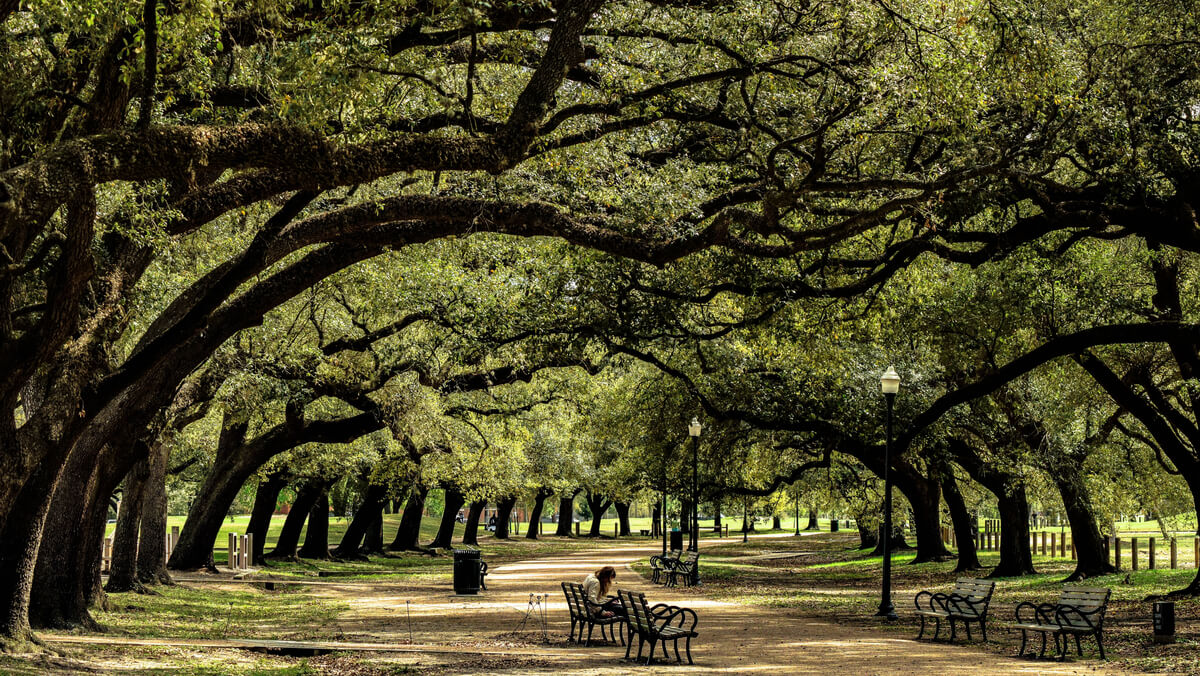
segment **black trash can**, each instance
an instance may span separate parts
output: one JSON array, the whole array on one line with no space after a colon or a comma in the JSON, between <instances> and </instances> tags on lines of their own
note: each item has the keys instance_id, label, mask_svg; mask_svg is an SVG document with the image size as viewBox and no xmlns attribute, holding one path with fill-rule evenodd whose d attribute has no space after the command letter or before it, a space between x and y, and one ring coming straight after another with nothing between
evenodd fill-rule
<instances>
[{"instance_id":1,"label":"black trash can","mask_svg":"<svg viewBox=\"0 0 1200 676\"><path fill-rule=\"evenodd\" d=\"M830 532L839 532L839 523L837 519L831 519L830 526Z\"/></svg>"},{"instance_id":2,"label":"black trash can","mask_svg":"<svg viewBox=\"0 0 1200 676\"><path fill-rule=\"evenodd\" d=\"M683 534L681 530L677 529L673 529L670 533L670 550L683 550Z\"/></svg>"},{"instance_id":3,"label":"black trash can","mask_svg":"<svg viewBox=\"0 0 1200 676\"><path fill-rule=\"evenodd\" d=\"M456 594L478 594L480 586L480 568L481 558L479 550L469 549L457 549L452 552L454 556L453 569L453 586Z\"/></svg>"},{"instance_id":4,"label":"black trash can","mask_svg":"<svg viewBox=\"0 0 1200 676\"><path fill-rule=\"evenodd\" d=\"M1175 639L1175 604L1171 601L1153 602L1153 630L1155 643L1164 644L1173 643Z\"/></svg>"}]
</instances>

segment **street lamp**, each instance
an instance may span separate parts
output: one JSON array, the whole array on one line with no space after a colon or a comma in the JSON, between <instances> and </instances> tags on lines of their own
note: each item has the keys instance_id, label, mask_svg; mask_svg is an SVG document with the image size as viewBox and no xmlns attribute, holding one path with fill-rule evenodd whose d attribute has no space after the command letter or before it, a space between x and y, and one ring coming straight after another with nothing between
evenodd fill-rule
<instances>
[{"instance_id":1,"label":"street lamp","mask_svg":"<svg viewBox=\"0 0 1200 676\"><path fill-rule=\"evenodd\" d=\"M898 619L891 600L890 578L891 561L890 550L890 537L892 533L892 486L890 474L890 449L892 437L892 423L894 400L900 386L900 378L892 366L881 377L881 389L886 401L886 435L884 465L885 495L884 502L883 551L881 602L876 616L884 617L890 620Z\"/></svg>"},{"instance_id":2,"label":"street lamp","mask_svg":"<svg viewBox=\"0 0 1200 676\"><path fill-rule=\"evenodd\" d=\"M702 427L697 418L694 416L688 427L688 432L692 440L693 459L692 466L693 471L692 492L692 510L691 539L690 550L698 551L699 526L698 521L698 476L697 472L698 462L698 440L701 433Z\"/></svg>"}]
</instances>

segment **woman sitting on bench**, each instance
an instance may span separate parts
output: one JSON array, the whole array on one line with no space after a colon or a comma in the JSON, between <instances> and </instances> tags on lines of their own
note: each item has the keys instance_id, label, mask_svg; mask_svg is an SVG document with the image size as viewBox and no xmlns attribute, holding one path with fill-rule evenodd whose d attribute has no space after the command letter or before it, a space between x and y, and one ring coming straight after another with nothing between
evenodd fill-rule
<instances>
[{"instance_id":1,"label":"woman sitting on bench","mask_svg":"<svg viewBox=\"0 0 1200 676\"><path fill-rule=\"evenodd\" d=\"M599 609L600 617L611 617L617 615L625 615L625 610L619 599L608 595L616 573L615 568L606 565L594 573L587 575L583 582L583 587L585 594L586 600L593 609Z\"/></svg>"}]
</instances>

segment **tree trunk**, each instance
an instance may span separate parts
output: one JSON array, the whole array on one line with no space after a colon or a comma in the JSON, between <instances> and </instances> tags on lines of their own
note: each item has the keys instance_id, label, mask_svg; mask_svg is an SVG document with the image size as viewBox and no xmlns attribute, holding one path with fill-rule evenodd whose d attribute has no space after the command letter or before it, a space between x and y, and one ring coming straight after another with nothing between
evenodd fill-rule
<instances>
[{"instance_id":1,"label":"tree trunk","mask_svg":"<svg viewBox=\"0 0 1200 676\"><path fill-rule=\"evenodd\" d=\"M559 536L570 536L574 517L574 498L578 491L567 494L560 495L559 506L558 522L555 535Z\"/></svg>"},{"instance_id":2,"label":"tree trunk","mask_svg":"<svg viewBox=\"0 0 1200 676\"><path fill-rule=\"evenodd\" d=\"M912 564L934 561L948 560L952 555L943 542L941 535L940 504L941 500L940 481L931 479L914 471L908 474L897 472L894 482L894 487L902 492L912 509L910 515L912 519L917 552Z\"/></svg>"},{"instance_id":3,"label":"tree trunk","mask_svg":"<svg viewBox=\"0 0 1200 676\"><path fill-rule=\"evenodd\" d=\"M36 467L15 498L9 513L24 517L6 519L0 532L0 647L13 650L30 649L33 636L30 626L30 599L36 560L48 514L54 485L58 479L60 467L58 462L43 462Z\"/></svg>"},{"instance_id":4,"label":"tree trunk","mask_svg":"<svg viewBox=\"0 0 1200 676\"><path fill-rule=\"evenodd\" d=\"M417 483L410 490L396 535L388 549L395 551L416 551L420 549L419 545L420 527L424 510L425 500L429 490L428 486Z\"/></svg>"},{"instance_id":5,"label":"tree trunk","mask_svg":"<svg viewBox=\"0 0 1200 676\"><path fill-rule=\"evenodd\" d=\"M438 549L451 548L452 540L458 512L466 501L463 495L456 486L445 489L445 506L438 531L433 542L430 544L430 548Z\"/></svg>"},{"instance_id":6,"label":"tree trunk","mask_svg":"<svg viewBox=\"0 0 1200 676\"><path fill-rule=\"evenodd\" d=\"M378 511L375 519L368 525L360 551L362 555L366 556L383 553L384 549L383 538L383 516L389 501L385 500Z\"/></svg>"},{"instance_id":7,"label":"tree trunk","mask_svg":"<svg viewBox=\"0 0 1200 676\"><path fill-rule=\"evenodd\" d=\"M288 484L285 474L277 472L267 477L266 481L260 482L256 488L255 499L246 532L253 535L252 564L257 566L264 563L264 549L272 518L278 503L278 499L282 489Z\"/></svg>"},{"instance_id":8,"label":"tree trunk","mask_svg":"<svg viewBox=\"0 0 1200 676\"><path fill-rule=\"evenodd\" d=\"M777 515L772 517L772 530L781 530L782 528L781 517Z\"/></svg>"},{"instance_id":9,"label":"tree trunk","mask_svg":"<svg viewBox=\"0 0 1200 676\"><path fill-rule=\"evenodd\" d=\"M1001 526L1000 541L1000 562L990 574L989 578L1021 576L1035 573L1032 563L1029 530L1029 511L1025 487L1018 483L1004 490L996 491L998 500Z\"/></svg>"},{"instance_id":10,"label":"tree trunk","mask_svg":"<svg viewBox=\"0 0 1200 676\"><path fill-rule=\"evenodd\" d=\"M860 545L859 549L863 550L868 549L875 551L881 551L878 533L875 529L868 527L862 519L856 519L857 527L860 537Z\"/></svg>"},{"instance_id":11,"label":"tree trunk","mask_svg":"<svg viewBox=\"0 0 1200 676\"><path fill-rule=\"evenodd\" d=\"M1069 466L1065 465L1057 468L1052 477L1062 497L1077 556L1077 564L1075 570L1063 582L1072 582L1115 572L1115 568L1109 561L1103 546L1103 540L1099 531L1087 488L1078 465Z\"/></svg>"},{"instance_id":12,"label":"tree trunk","mask_svg":"<svg viewBox=\"0 0 1200 676\"><path fill-rule=\"evenodd\" d=\"M544 508L545 499L553 493L543 488L536 492L534 502L527 525L526 539L537 539L539 535L540 524Z\"/></svg>"},{"instance_id":13,"label":"tree trunk","mask_svg":"<svg viewBox=\"0 0 1200 676\"><path fill-rule=\"evenodd\" d=\"M494 536L497 539L509 539L509 535L511 514L517 500L516 496L512 496L501 499L497 503L497 513Z\"/></svg>"},{"instance_id":14,"label":"tree trunk","mask_svg":"<svg viewBox=\"0 0 1200 676\"><path fill-rule=\"evenodd\" d=\"M628 502L614 502L614 506L617 513L619 526L619 536L623 537L631 535L629 519L629 512L630 506Z\"/></svg>"},{"instance_id":15,"label":"tree trunk","mask_svg":"<svg viewBox=\"0 0 1200 676\"><path fill-rule=\"evenodd\" d=\"M385 485L369 484L365 492L362 502L342 538L337 548L333 551L333 555L339 558L348 558L362 555L359 550L369 530L375 523L382 518L382 507L387 498Z\"/></svg>"},{"instance_id":16,"label":"tree trunk","mask_svg":"<svg viewBox=\"0 0 1200 676\"><path fill-rule=\"evenodd\" d=\"M166 480L170 452L170 448L164 444L159 443L151 450L148 465L148 473L142 495L142 513L138 554L138 577L141 582L147 584L174 584L166 568L166 542L168 507Z\"/></svg>"},{"instance_id":17,"label":"tree trunk","mask_svg":"<svg viewBox=\"0 0 1200 676\"><path fill-rule=\"evenodd\" d=\"M662 533L661 505L659 501L656 501L653 505L651 511L651 536L661 539Z\"/></svg>"},{"instance_id":18,"label":"tree trunk","mask_svg":"<svg viewBox=\"0 0 1200 676\"><path fill-rule=\"evenodd\" d=\"M310 510L307 521L308 525L306 530L304 543L298 553L299 558L314 559L330 559L328 539L329 525L329 511L328 496L326 491L322 491Z\"/></svg>"},{"instance_id":19,"label":"tree trunk","mask_svg":"<svg viewBox=\"0 0 1200 676\"><path fill-rule=\"evenodd\" d=\"M943 471L942 478L943 495L951 516L957 545L958 557L955 572L966 572L982 567L978 559L974 537L973 520L958 488L957 483L951 471L947 468Z\"/></svg>"},{"instance_id":20,"label":"tree trunk","mask_svg":"<svg viewBox=\"0 0 1200 676\"><path fill-rule=\"evenodd\" d=\"M906 542L903 529L899 525L893 524L892 531L891 540L889 544L891 553L894 552L913 549L913 547ZM883 555L883 544L882 539L883 527L881 525L875 538L875 547L873 551L873 555Z\"/></svg>"},{"instance_id":21,"label":"tree trunk","mask_svg":"<svg viewBox=\"0 0 1200 676\"><path fill-rule=\"evenodd\" d=\"M819 530L818 515L816 510L810 508L808 512L808 522L804 530Z\"/></svg>"},{"instance_id":22,"label":"tree trunk","mask_svg":"<svg viewBox=\"0 0 1200 676\"><path fill-rule=\"evenodd\" d=\"M301 532L310 512L325 490L325 484L319 481L307 482L299 487L296 498L291 508L279 535L275 547L268 558L276 558L293 559L297 558L297 549Z\"/></svg>"},{"instance_id":23,"label":"tree trunk","mask_svg":"<svg viewBox=\"0 0 1200 676\"><path fill-rule=\"evenodd\" d=\"M230 421L223 425L214 462L190 507L178 541L168 561L168 568L176 570L185 570L213 566L212 551L224 519L242 487L260 463L245 462L243 455L237 452L243 447L248 424L242 421Z\"/></svg>"},{"instance_id":24,"label":"tree trunk","mask_svg":"<svg viewBox=\"0 0 1200 676\"><path fill-rule=\"evenodd\" d=\"M135 591L144 592L144 588L139 581L137 569L140 525L142 520L142 509L144 489L149 473L148 460L141 460L136 463L126 478L124 490L119 507L116 526L113 534L112 557L106 591L112 593Z\"/></svg>"},{"instance_id":25,"label":"tree trunk","mask_svg":"<svg viewBox=\"0 0 1200 676\"><path fill-rule=\"evenodd\" d=\"M480 518L483 510L487 504L486 500L471 502L465 522L465 526L461 544L478 546L478 530Z\"/></svg>"},{"instance_id":26,"label":"tree trunk","mask_svg":"<svg viewBox=\"0 0 1200 676\"><path fill-rule=\"evenodd\" d=\"M714 528L719 528L722 526L721 505L720 501L713 501L714 519Z\"/></svg>"},{"instance_id":27,"label":"tree trunk","mask_svg":"<svg viewBox=\"0 0 1200 676\"><path fill-rule=\"evenodd\" d=\"M592 514L592 522L589 531L589 537L599 537L601 534L602 521L604 514L612 503L602 494L588 492L586 495L585 500Z\"/></svg>"}]
</instances>

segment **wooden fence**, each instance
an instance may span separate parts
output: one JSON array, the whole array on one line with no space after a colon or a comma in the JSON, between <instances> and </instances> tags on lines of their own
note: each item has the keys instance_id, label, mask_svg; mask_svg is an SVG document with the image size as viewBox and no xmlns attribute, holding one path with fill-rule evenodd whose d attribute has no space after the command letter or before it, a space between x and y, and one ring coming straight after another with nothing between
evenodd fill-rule
<instances>
[{"instance_id":1,"label":"wooden fence","mask_svg":"<svg viewBox=\"0 0 1200 676\"><path fill-rule=\"evenodd\" d=\"M1162 538L1153 536L1145 537L1128 536L1108 538L1103 543L1108 559L1119 569L1125 569L1138 570L1143 567L1151 570L1159 568L1161 563L1166 563L1170 569L1180 568L1179 541L1176 537L1167 539L1167 557L1161 557L1162 551L1158 545ZM1030 533L1031 554L1036 555L1076 559L1077 555L1073 539L1068 532L1039 531ZM976 547L978 551L998 551L1000 547L1000 529L987 524L976 535ZM1192 538L1192 566L1200 569L1200 537ZM957 547L957 539L953 528L945 527L941 529L943 541L953 547Z\"/></svg>"}]
</instances>

